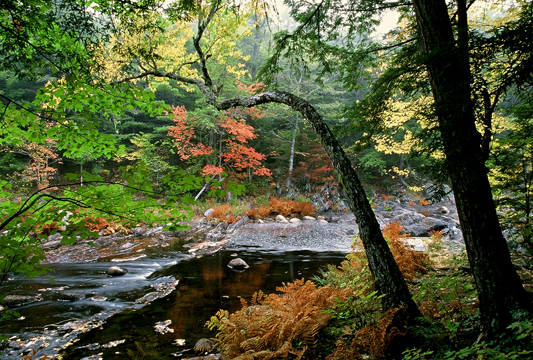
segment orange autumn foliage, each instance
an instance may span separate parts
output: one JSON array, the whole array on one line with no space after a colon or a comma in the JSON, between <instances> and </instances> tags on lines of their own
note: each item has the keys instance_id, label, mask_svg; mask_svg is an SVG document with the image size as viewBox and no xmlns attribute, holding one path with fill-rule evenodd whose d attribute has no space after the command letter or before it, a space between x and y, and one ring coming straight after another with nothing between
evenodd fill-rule
<instances>
[{"instance_id":1,"label":"orange autumn foliage","mask_svg":"<svg viewBox=\"0 0 533 360\"><path fill-rule=\"evenodd\" d=\"M105 236L113 234L117 232L124 234L131 234L133 231L122 224L111 220L106 218L100 217L86 216L82 221L88 229L92 232L101 232L99 231L104 230L102 235Z\"/></svg>"},{"instance_id":2,"label":"orange autumn foliage","mask_svg":"<svg viewBox=\"0 0 533 360\"><path fill-rule=\"evenodd\" d=\"M194 116L190 118L184 106L172 107L171 119L175 125L169 128L168 135L174 139L178 154L182 160L187 160L191 157L205 156L206 165L202 169L202 176L217 175L222 173L225 167L230 168L238 173L244 173L248 170L259 176L271 176L271 171L262 165L262 161L266 159L266 156L258 152L252 147L248 145L249 141L258 137L252 126L246 123L246 118L252 119L262 117L263 113L256 109L233 109L226 111L226 116L215 120L214 126L217 128L219 139L214 143L219 142L217 146L202 143L201 137L196 134Z\"/></svg>"},{"instance_id":3,"label":"orange autumn foliage","mask_svg":"<svg viewBox=\"0 0 533 360\"><path fill-rule=\"evenodd\" d=\"M57 221L47 224L42 225L41 230L36 231L35 233L37 234L50 235L52 232L53 231L58 229Z\"/></svg>"},{"instance_id":4,"label":"orange autumn foliage","mask_svg":"<svg viewBox=\"0 0 533 360\"><path fill-rule=\"evenodd\" d=\"M307 216L314 215L314 209L312 204L308 202L303 202L287 199L282 198L278 198L272 197L269 202L270 211L271 215L278 214L285 216Z\"/></svg>"},{"instance_id":5,"label":"orange autumn foliage","mask_svg":"<svg viewBox=\"0 0 533 360\"><path fill-rule=\"evenodd\" d=\"M383 235L390 243L390 248L395 260L399 267L403 275L408 281L412 281L417 274L424 274L428 272L426 267L429 261L428 255L422 252L413 250L412 246L405 243L402 239L408 238L411 234L401 234L404 228L399 221L385 226L383 230Z\"/></svg>"},{"instance_id":6,"label":"orange autumn foliage","mask_svg":"<svg viewBox=\"0 0 533 360\"><path fill-rule=\"evenodd\" d=\"M402 308L391 308L375 323L364 327L358 330L354 335L351 344L347 344L342 338L337 342L335 351L326 357L326 360L339 360L352 359L356 360L369 358L377 360L386 358L395 347L403 342L412 335L406 326L405 316ZM369 354L364 356L360 353Z\"/></svg>"},{"instance_id":7,"label":"orange autumn foliage","mask_svg":"<svg viewBox=\"0 0 533 360\"><path fill-rule=\"evenodd\" d=\"M242 300L242 309L230 315L229 319L223 319L225 323L216 338L222 346L222 353L226 358L235 359L278 359L287 358L310 359L316 358L316 349L319 344L319 336L321 331L328 323L330 316L325 310L332 307L336 302L345 300L352 294L349 288L342 289L329 286L317 287L310 281L305 282L301 279L277 288L281 295L275 294L266 295L261 292L255 293L250 304Z\"/></svg>"},{"instance_id":8,"label":"orange autumn foliage","mask_svg":"<svg viewBox=\"0 0 533 360\"><path fill-rule=\"evenodd\" d=\"M245 214L252 219L265 218L279 214L288 217L294 217L298 216L302 217L308 215L314 215L315 211L313 205L308 202L304 202L287 199L272 197L269 202L269 206L260 206L259 208L250 210Z\"/></svg>"}]
</instances>

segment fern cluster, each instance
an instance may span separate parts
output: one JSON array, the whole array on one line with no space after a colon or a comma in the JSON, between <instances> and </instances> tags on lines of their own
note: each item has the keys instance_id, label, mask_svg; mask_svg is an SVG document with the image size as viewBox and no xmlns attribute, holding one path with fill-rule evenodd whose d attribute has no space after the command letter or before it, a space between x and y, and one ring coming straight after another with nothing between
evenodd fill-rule
<instances>
[{"instance_id":1,"label":"fern cluster","mask_svg":"<svg viewBox=\"0 0 533 360\"><path fill-rule=\"evenodd\" d=\"M418 275L427 273L427 266L429 262L429 257L425 253L413 250L412 246L406 244L402 239L408 238L411 234L402 234L404 227L399 221L385 226L383 230L383 234L385 238L390 244L390 248L395 260L399 267L402 274L406 280L411 281Z\"/></svg>"},{"instance_id":2,"label":"fern cluster","mask_svg":"<svg viewBox=\"0 0 533 360\"><path fill-rule=\"evenodd\" d=\"M217 340L224 356L233 360L290 358L299 359L316 359L315 353L320 331L327 325L331 315L323 311L333 306L336 300L345 300L350 296L349 288L341 289L330 286L321 287L317 288L310 280L306 282L302 279L278 288L282 295L272 294L267 296L261 292L255 294L249 305L243 301L243 308L227 317L227 313L219 312L216 317L212 318L208 325L219 329Z\"/></svg>"}]
</instances>

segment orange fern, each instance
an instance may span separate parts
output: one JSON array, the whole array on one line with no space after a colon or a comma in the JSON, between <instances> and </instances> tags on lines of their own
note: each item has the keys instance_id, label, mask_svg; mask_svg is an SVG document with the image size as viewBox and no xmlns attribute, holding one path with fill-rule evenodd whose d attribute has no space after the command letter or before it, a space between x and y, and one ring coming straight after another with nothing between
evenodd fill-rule
<instances>
[{"instance_id":1,"label":"orange fern","mask_svg":"<svg viewBox=\"0 0 533 360\"><path fill-rule=\"evenodd\" d=\"M390 241L390 245L391 251L403 275L407 280L412 281L415 276L420 273L423 274L427 273L427 265L429 261L427 254L413 250L412 246L405 243L402 239L408 238L410 234L401 234L404 228L399 221L388 225L387 224L383 230L383 236Z\"/></svg>"},{"instance_id":2,"label":"orange fern","mask_svg":"<svg viewBox=\"0 0 533 360\"><path fill-rule=\"evenodd\" d=\"M282 295L274 294L266 296L261 292L254 294L250 304L243 301L243 308L239 311L230 315L217 337L224 356L233 359L276 359L281 358L314 359L319 333L328 323L330 315L322 310L328 309L335 303L336 299L345 300L350 296L350 289L340 289L328 286L318 288L310 281L306 282L302 279L278 288Z\"/></svg>"}]
</instances>

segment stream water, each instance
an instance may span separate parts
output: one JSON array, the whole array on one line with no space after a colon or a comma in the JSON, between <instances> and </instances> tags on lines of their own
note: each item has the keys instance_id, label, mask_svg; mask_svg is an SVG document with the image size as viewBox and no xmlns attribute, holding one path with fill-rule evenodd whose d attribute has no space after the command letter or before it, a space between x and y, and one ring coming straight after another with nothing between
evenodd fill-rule
<instances>
[{"instance_id":1,"label":"stream water","mask_svg":"<svg viewBox=\"0 0 533 360\"><path fill-rule=\"evenodd\" d=\"M309 279L328 264L339 264L346 255L341 252L284 251L249 248L228 251L226 250L199 258L191 258L186 252L154 253L138 260L120 263L105 261L81 264L77 263L53 264L52 282L45 277L12 279L0 288L1 294L37 295L41 293L42 300L15 309L24 319L0 322L0 335L25 339L33 337L40 338L31 349L38 350L34 357L57 354L57 349L72 343L63 354L64 359L98 358L97 354L106 359L133 358L137 355L153 354L149 358L184 358L196 355L191 350L197 340L203 337L213 337L214 333L204 327L205 322L220 309L234 311L240 309L240 298L250 299L254 292L261 290L266 293L274 292L282 283L302 278ZM136 300L175 280L180 281L173 292L144 306L136 304ZM246 271L238 272L227 267L228 262L237 255L251 265ZM73 302L56 300L61 292L81 293L85 295L85 299ZM0 352L1 359L20 359L22 350L9 347ZM107 277L106 270L115 264L127 269L129 274L119 277ZM156 323L165 322L170 331L163 333L155 331ZM82 324L90 321L97 328L87 332ZM184 345L177 345L175 339L184 339Z\"/></svg>"}]
</instances>

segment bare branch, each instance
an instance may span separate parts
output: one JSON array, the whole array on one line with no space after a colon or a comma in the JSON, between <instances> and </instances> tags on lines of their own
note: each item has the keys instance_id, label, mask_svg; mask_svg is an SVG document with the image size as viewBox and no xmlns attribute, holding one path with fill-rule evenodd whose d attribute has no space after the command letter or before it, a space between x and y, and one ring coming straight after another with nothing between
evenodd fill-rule
<instances>
[{"instance_id":1,"label":"bare branch","mask_svg":"<svg viewBox=\"0 0 533 360\"><path fill-rule=\"evenodd\" d=\"M207 58L202 49L200 42L205 31L217 12L220 10L221 0L214 2L207 17L204 19L201 18L201 11L200 13L200 17L198 21L198 31L193 40L194 47L200 59L201 69L205 84L203 85L212 91L213 84L207 68L206 62ZM213 104L215 100L214 97L214 94L206 98L207 103Z\"/></svg>"}]
</instances>

